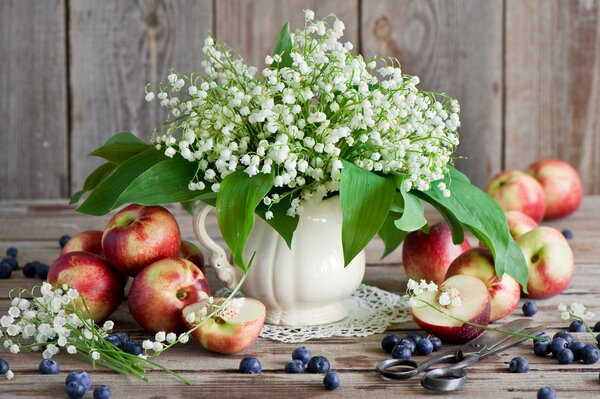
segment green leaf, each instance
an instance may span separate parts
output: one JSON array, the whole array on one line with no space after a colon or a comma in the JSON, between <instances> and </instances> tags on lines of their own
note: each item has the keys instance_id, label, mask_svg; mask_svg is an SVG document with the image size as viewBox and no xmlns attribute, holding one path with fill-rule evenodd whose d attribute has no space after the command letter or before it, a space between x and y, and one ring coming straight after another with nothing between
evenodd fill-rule
<instances>
[{"instance_id":1,"label":"green leaf","mask_svg":"<svg viewBox=\"0 0 600 399\"><path fill-rule=\"evenodd\" d=\"M216 202L216 212L218 224L222 235L232 253L234 261L242 270L246 271L246 265L243 259L243 251L254 223L254 212L259 203L272 187L275 174L259 174L252 177L240 170L225 177L221 183Z\"/></svg>"},{"instance_id":2,"label":"green leaf","mask_svg":"<svg viewBox=\"0 0 600 399\"><path fill-rule=\"evenodd\" d=\"M403 183L404 179L400 177L397 181L397 187L403 199L404 207L401 217L394 222L395 226L400 230L407 232L418 230L427 224L427 220L424 216L424 206L419 198L409 194L405 189Z\"/></svg>"},{"instance_id":3,"label":"green leaf","mask_svg":"<svg viewBox=\"0 0 600 399\"><path fill-rule=\"evenodd\" d=\"M518 281L525 291L527 285L528 273L526 262L522 253L510 235L504 213L493 199L483 191L471 184L452 168L444 180L451 193L449 198L444 197L440 190L435 187L425 192L418 193L418 195L438 208L443 208L447 214L451 214L466 227L480 240L486 244L494 256L496 272L499 278L502 278L503 274L507 273Z\"/></svg>"},{"instance_id":4,"label":"green leaf","mask_svg":"<svg viewBox=\"0 0 600 399\"><path fill-rule=\"evenodd\" d=\"M349 264L354 258L371 240L380 230L390 210L396 191L396 185L393 178L385 178L360 168L349 162L343 161L343 166L340 184L340 200L342 211L342 241L345 265Z\"/></svg>"},{"instance_id":5,"label":"green leaf","mask_svg":"<svg viewBox=\"0 0 600 399\"><path fill-rule=\"evenodd\" d=\"M92 172L86 179L83 185L83 189L74 194L70 199L69 204L77 203L85 192L93 190L96 187L103 181L113 172L117 165L107 162L101 165Z\"/></svg>"},{"instance_id":6,"label":"green leaf","mask_svg":"<svg viewBox=\"0 0 600 399\"><path fill-rule=\"evenodd\" d=\"M192 199L192 200L185 201L181 201L180 204L185 211L190 214L193 214L194 206L196 199Z\"/></svg>"},{"instance_id":7,"label":"green leaf","mask_svg":"<svg viewBox=\"0 0 600 399\"><path fill-rule=\"evenodd\" d=\"M277 54L281 55L282 60L278 65L279 68L289 67L293 66L292 65L291 51L293 46L290 33L289 24L287 21L282 27L279 33L274 46L273 55ZM274 63L272 67L274 68L278 66Z\"/></svg>"},{"instance_id":8,"label":"green leaf","mask_svg":"<svg viewBox=\"0 0 600 399\"><path fill-rule=\"evenodd\" d=\"M186 160L178 155L176 155L172 158L166 157L159 162L153 165L136 177L119 196L112 207L115 208L127 203L134 203L148 206L166 204L192 200L200 195L203 191L189 191L188 186L189 182L193 180L197 170L197 164ZM204 192L210 191L208 187Z\"/></svg>"},{"instance_id":9,"label":"green leaf","mask_svg":"<svg viewBox=\"0 0 600 399\"><path fill-rule=\"evenodd\" d=\"M383 259L397 248L407 235L407 232L399 230L398 229L395 224L395 220L401 215L393 212L389 212L382 226L379 230L378 234L384 243L385 247L384 252L381 258Z\"/></svg>"},{"instance_id":10,"label":"green leaf","mask_svg":"<svg viewBox=\"0 0 600 399\"><path fill-rule=\"evenodd\" d=\"M274 213L274 218L267 220L265 214L270 208L261 202L256 209L256 214L260 216L264 220L274 229L275 229L284 240L289 248L291 249L293 235L297 227L299 220L299 216L291 217L286 214L287 209L291 206L290 198L289 196L275 204L271 205L270 210Z\"/></svg>"},{"instance_id":11,"label":"green leaf","mask_svg":"<svg viewBox=\"0 0 600 399\"><path fill-rule=\"evenodd\" d=\"M78 202L81 198L85 192L84 190L80 190L72 195L69 200L69 205L72 205Z\"/></svg>"},{"instance_id":12,"label":"green leaf","mask_svg":"<svg viewBox=\"0 0 600 399\"><path fill-rule=\"evenodd\" d=\"M110 162L118 165L135 155L147 150L153 147L138 138L130 132L122 132L112 136L100 147L90 153L91 156L101 157Z\"/></svg>"},{"instance_id":13,"label":"green leaf","mask_svg":"<svg viewBox=\"0 0 600 399\"><path fill-rule=\"evenodd\" d=\"M99 216L107 213L114 209L114 205L121 194L138 176L153 166L166 158L161 152L156 151L153 147L130 158L117 167L115 171L95 188L77 210L82 213Z\"/></svg>"}]
</instances>

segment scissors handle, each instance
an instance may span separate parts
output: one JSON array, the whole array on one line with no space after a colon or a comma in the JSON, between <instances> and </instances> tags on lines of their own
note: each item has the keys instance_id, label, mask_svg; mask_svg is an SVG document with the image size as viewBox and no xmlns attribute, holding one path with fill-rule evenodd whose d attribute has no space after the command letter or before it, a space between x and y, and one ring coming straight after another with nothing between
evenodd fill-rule
<instances>
[{"instance_id":1,"label":"scissors handle","mask_svg":"<svg viewBox=\"0 0 600 399\"><path fill-rule=\"evenodd\" d=\"M465 384L467 375L464 369L468 366L474 363L480 359L480 355L476 353L464 355L463 360L455 364L446 367L430 370L426 372L421 381L422 386L428 389L436 391L453 391L459 389Z\"/></svg>"},{"instance_id":2,"label":"scissors handle","mask_svg":"<svg viewBox=\"0 0 600 399\"><path fill-rule=\"evenodd\" d=\"M439 363L449 361L460 361L460 362L449 367L453 368L464 362L462 352L458 351L441 354L433 357L420 364L412 360L394 359L390 359L381 361L376 365L376 370L384 377L392 379L406 379L414 377L419 373L427 370L432 366ZM402 370L389 370L392 368L399 368Z\"/></svg>"}]
</instances>

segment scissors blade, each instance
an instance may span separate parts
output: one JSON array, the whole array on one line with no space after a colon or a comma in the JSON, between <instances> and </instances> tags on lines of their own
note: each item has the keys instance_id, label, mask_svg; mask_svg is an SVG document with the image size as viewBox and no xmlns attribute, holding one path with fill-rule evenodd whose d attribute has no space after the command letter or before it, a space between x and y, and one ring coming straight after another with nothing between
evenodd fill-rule
<instances>
[{"instance_id":1,"label":"scissors blade","mask_svg":"<svg viewBox=\"0 0 600 399\"><path fill-rule=\"evenodd\" d=\"M502 345L496 346L493 350L487 351L480 356L480 359L502 352L521 343L529 338L526 337L510 336ZM537 326L521 330L520 332L527 335L534 336L539 333L543 331L543 326Z\"/></svg>"},{"instance_id":2,"label":"scissors blade","mask_svg":"<svg viewBox=\"0 0 600 399\"><path fill-rule=\"evenodd\" d=\"M478 337L461 346L460 349L463 353L483 353L492 350L499 345L508 340L512 336L502 333L488 330ZM531 324L532 320L530 319L521 318L513 320L496 328L507 331L519 332L525 329Z\"/></svg>"}]
</instances>

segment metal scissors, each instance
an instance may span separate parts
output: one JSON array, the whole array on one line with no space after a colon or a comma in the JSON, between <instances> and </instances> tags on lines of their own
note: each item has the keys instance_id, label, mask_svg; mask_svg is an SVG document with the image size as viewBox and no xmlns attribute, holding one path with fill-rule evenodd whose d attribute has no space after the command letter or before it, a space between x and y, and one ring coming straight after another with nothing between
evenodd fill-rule
<instances>
[{"instance_id":1,"label":"metal scissors","mask_svg":"<svg viewBox=\"0 0 600 399\"><path fill-rule=\"evenodd\" d=\"M392 359L380 361L375 368L383 377L394 379L406 379L414 377L421 372L426 372L421 381L422 386L428 389L438 391L453 391L462 387L466 381L466 373L465 368L481 359L505 350L526 340L528 338L509 335L493 331L486 331L485 333L453 351L440 354L429 359L420 364L412 360ZM531 324L531 319L517 319L498 327L501 329L514 332L519 332L529 335L534 335L542 330L542 326L527 328ZM452 365L440 368L430 369L434 365L444 362L455 362ZM393 368L401 370L389 370Z\"/></svg>"}]
</instances>

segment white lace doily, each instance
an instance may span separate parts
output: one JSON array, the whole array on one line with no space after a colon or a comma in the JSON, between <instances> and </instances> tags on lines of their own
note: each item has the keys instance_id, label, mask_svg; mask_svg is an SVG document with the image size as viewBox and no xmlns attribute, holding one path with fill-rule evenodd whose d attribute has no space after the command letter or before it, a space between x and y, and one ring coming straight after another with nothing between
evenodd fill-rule
<instances>
[{"instance_id":1,"label":"white lace doily","mask_svg":"<svg viewBox=\"0 0 600 399\"><path fill-rule=\"evenodd\" d=\"M369 285L361 284L353 294L343 303L349 308L349 315L344 319L334 323L315 326L291 327L265 324L259 337L289 343L298 343L313 339L332 337L363 337L384 332L389 325L409 321L411 317L409 309L406 303L400 296ZM220 290L216 296L222 296L228 290Z\"/></svg>"}]
</instances>

